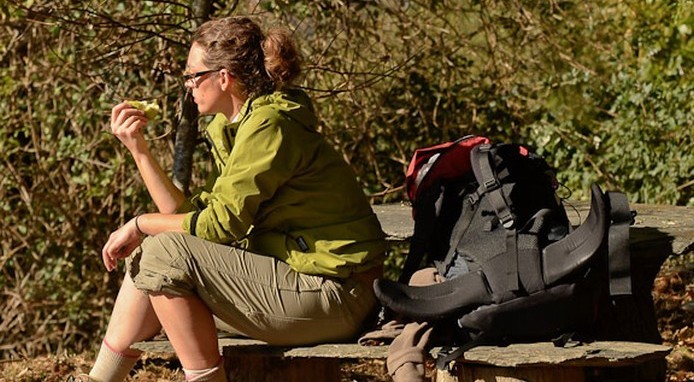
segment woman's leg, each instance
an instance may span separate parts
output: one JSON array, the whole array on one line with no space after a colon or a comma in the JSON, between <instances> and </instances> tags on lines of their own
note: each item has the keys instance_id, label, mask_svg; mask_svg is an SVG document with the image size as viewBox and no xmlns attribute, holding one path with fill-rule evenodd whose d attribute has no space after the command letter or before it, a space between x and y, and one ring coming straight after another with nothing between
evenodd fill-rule
<instances>
[{"instance_id":1,"label":"woman's leg","mask_svg":"<svg viewBox=\"0 0 694 382\"><path fill-rule=\"evenodd\" d=\"M350 279L344 282L326 280L322 277L299 274L285 263L273 257L259 255L229 246L217 244L186 234L164 233L147 238L129 259L131 276L136 287L148 293L154 309L185 368L209 368L219 357L215 326L210 311L244 335L282 345L305 344L345 339L357 335L362 321L377 303L370 286Z\"/></svg>"},{"instance_id":2,"label":"woman's leg","mask_svg":"<svg viewBox=\"0 0 694 382\"><path fill-rule=\"evenodd\" d=\"M104 374L113 375L126 373L130 370L112 371L122 364L120 358L125 358L125 363L130 365L139 357L140 352L129 348L133 343L151 338L159 332L163 326L184 368L192 370L211 369L218 365L220 358L217 342L216 329L212 315L206 305L195 296L173 297L162 295L150 296L135 288L129 275L126 275L116 300L102 348L93 369L92 378L97 372L102 380L117 380L121 378L104 378Z\"/></svg>"},{"instance_id":3,"label":"woman's leg","mask_svg":"<svg viewBox=\"0 0 694 382\"><path fill-rule=\"evenodd\" d=\"M157 328L163 327L169 340L174 348L186 374L186 378L191 381L209 381L224 380L225 376L218 347L217 332L212 313L203 301L188 286L181 289L170 287L169 282L178 286L185 285L186 273L181 271L188 268L185 264L189 248L169 239L170 235L163 234L146 239L139 250L128 259L129 286L136 290L146 302L147 310L146 316L154 317ZM125 336L127 332L133 333L125 325L121 327L113 323L113 330L109 326L109 333L120 336L122 346L135 338ZM124 314L137 315L140 313L123 310Z\"/></svg>"},{"instance_id":4,"label":"woman's leg","mask_svg":"<svg viewBox=\"0 0 694 382\"><path fill-rule=\"evenodd\" d=\"M154 336L161 328L147 295L135 288L130 277L126 275L116 300L107 331L94 364L89 374L92 380L107 382L119 382L124 380L139 357L140 352L129 348L134 343Z\"/></svg>"},{"instance_id":5,"label":"woman's leg","mask_svg":"<svg viewBox=\"0 0 694 382\"><path fill-rule=\"evenodd\" d=\"M115 303L104 340L113 350L129 356L139 356L140 352L130 349L131 344L148 339L158 334L162 327L156 315L149 298L146 294L135 287L130 276L126 274Z\"/></svg>"},{"instance_id":6,"label":"woman's leg","mask_svg":"<svg viewBox=\"0 0 694 382\"><path fill-rule=\"evenodd\" d=\"M151 295L150 300L158 317L164 328L168 338L174 348L179 359L184 369L197 370L212 368L219 364L220 358L216 327L212 314L207 306L196 296L189 296L175 297L164 295Z\"/></svg>"}]
</instances>

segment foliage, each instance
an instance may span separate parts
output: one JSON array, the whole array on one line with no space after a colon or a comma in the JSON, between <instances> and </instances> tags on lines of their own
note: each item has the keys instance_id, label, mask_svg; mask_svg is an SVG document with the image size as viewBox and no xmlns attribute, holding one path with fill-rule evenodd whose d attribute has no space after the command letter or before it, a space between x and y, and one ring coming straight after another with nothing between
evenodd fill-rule
<instances>
[{"instance_id":1,"label":"foliage","mask_svg":"<svg viewBox=\"0 0 694 382\"><path fill-rule=\"evenodd\" d=\"M383 1L378 3L321 1L303 2L270 1L261 3L300 34L310 66L306 84L317 92L317 104L324 121L323 132L337 144L361 177L368 191L377 201L402 200L402 172L415 148L469 134L482 134L501 141L523 141L545 155L560 171L560 179L577 198L586 198L591 182L626 191L634 202L694 205L692 186L694 156L690 152L693 118L688 111L692 109L692 26L691 1L611 2L594 3L522 1L500 2L439 1L430 3Z\"/></svg>"},{"instance_id":2,"label":"foliage","mask_svg":"<svg viewBox=\"0 0 694 382\"><path fill-rule=\"evenodd\" d=\"M154 99L162 104L165 116L150 132L154 150L164 158L171 157L171 142L156 138L173 128L173 108L180 93L175 79L164 78L166 73L181 71L173 57L184 55L188 46L175 38L185 39L189 17L177 7L153 6L139 2L114 4L113 9L98 9L98 2L76 6L71 2L35 2L26 7L20 4L2 13L1 94L0 112L6 121L0 127L0 150L3 154L0 170L0 242L2 246L0 282L2 289L0 340L3 358L80 348L93 342L94 334L103 332L120 275L105 273L101 265L100 249L111 230L135 214L148 208L147 195L138 177L133 176L134 166L126 151L108 131L109 109L121 99Z\"/></svg>"},{"instance_id":3,"label":"foliage","mask_svg":"<svg viewBox=\"0 0 694 382\"><path fill-rule=\"evenodd\" d=\"M304 45L311 65L306 83L318 91L317 103L323 115L324 133L338 145L361 176L370 193L385 196L381 201L402 200L402 175L413 149L470 134L481 134L500 140L518 140L522 135L522 127L532 120L533 115L523 110L529 107L538 108L537 87L551 64L552 46L541 39L534 24L547 18L544 2L487 2L439 1L428 5L412 2L349 3L345 5L329 1L315 2L291 2L292 7L284 8L277 5L273 9L288 23L300 16L295 24L300 35L305 36ZM345 52L338 57L330 52ZM537 58L546 55L546 61Z\"/></svg>"},{"instance_id":4,"label":"foliage","mask_svg":"<svg viewBox=\"0 0 694 382\"><path fill-rule=\"evenodd\" d=\"M548 153L558 168L568 168L560 174L560 180L571 189L586 190L594 182L625 191L633 202L694 205L694 156L691 151L694 117L690 111L694 108L694 83L691 69L694 63L694 43L690 38L694 24L691 1L652 1L648 2L626 2L594 12L585 29L586 35L574 34L582 46L591 45L598 55L587 52L576 56L582 66L549 78L545 103L536 120L528 126L530 139L538 142L543 152Z\"/></svg>"},{"instance_id":5,"label":"foliage","mask_svg":"<svg viewBox=\"0 0 694 382\"><path fill-rule=\"evenodd\" d=\"M560 169L560 180L581 199L592 181L627 191L634 202L694 205L692 134L692 20L692 0L547 1L397 0L363 1L316 0L206 1L81 1L13 0L0 4L0 113L5 121L0 127L0 289L0 359L66 350L83 350L103 333L121 273L106 274L101 266L100 248L110 231L137 213L154 209L126 151L108 132L110 107L124 99L156 100L162 108L161 119L147 131L154 151L170 169L181 91L177 76L182 72L190 33L199 20L193 4L204 3L218 16L242 13L255 15L265 25L282 24L295 31L306 59L304 87L311 91L322 120L321 130L351 163L374 202L403 200L403 171L414 149L467 134L483 134L500 141L521 141L536 148ZM202 149L196 153L197 184L205 175L207 159Z\"/></svg>"}]
</instances>

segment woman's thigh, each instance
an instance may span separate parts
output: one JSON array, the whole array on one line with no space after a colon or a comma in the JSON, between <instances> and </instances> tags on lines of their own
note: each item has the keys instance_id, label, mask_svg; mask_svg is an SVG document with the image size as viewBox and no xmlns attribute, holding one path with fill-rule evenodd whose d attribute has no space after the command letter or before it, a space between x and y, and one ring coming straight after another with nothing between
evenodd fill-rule
<instances>
[{"instance_id":1,"label":"woman's thigh","mask_svg":"<svg viewBox=\"0 0 694 382\"><path fill-rule=\"evenodd\" d=\"M217 317L242 334L272 343L289 345L344 340L358 335L363 321L375 306L376 302L370 287L351 280L340 281L296 272L285 263L271 256L258 255L238 248L212 243L187 234L167 233L154 236L146 240L130 262L131 276L137 287L150 293L163 293L173 295L198 295L210 308Z\"/></svg>"}]
</instances>

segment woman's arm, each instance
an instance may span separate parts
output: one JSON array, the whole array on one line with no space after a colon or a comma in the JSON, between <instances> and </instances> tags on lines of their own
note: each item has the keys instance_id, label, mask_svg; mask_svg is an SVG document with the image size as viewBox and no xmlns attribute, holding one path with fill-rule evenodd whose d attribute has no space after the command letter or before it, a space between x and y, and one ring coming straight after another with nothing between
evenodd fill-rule
<instances>
[{"instance_id":1,"label":"woman's arm","mask_svg":"<svg viewBox=\"0 0 694 382\"><path fill-rule=\"evenodd\" d=\"M145 152L133 153L134 160L146 186L150 195L158 209L159 213L168 214L175 213L180 206L185 202L186 198L183 192L177 188L148 150Z\"/></svg>"},{"instance_id":2,"label":"woman's arm","mask_svg":"<svg viewBox=\"0 0 694 382\"><path fill-rule=\"evenodd\" d=\"M136 216L110 235L108 240L102 250L102 258L106 267L109 272L116 268L118 260L129 256L132 252L141 242L143 235L155 235L162 232L183 232L182 223L186 214L178 214L174 215L157 213Z\"/></svg>"},{"instance_id":3,"label":"woman's arm","mask_svg":"<svg viewBox=\"0 0 694 382\"><path fill-rule=\"evenodd\" d=\"M112 108L111 127L113 133L126 147L131 153L151 197L161 213L169 214L174 213L186 198L182 191L177 188L166 174L157 161L152 155L142 132L146 126L147 120L142 111L136 109L124 101Z\"/></svg>"}]
</instances>

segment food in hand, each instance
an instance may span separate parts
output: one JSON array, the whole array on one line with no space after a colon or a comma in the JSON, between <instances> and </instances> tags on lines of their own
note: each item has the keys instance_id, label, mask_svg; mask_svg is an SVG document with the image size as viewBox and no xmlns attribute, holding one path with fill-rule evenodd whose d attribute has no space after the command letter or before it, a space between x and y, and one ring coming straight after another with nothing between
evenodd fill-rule
<instances>
[{"instance_id":1,"label":"food in hand","mask_svg":"<svg viewBox=\"0 0 694 382\"><path fill-rule=\"evenodd\" d=\"M141 101L132 100L127 102L128 104L135 108L144 112L146 118L150 120L156 118L160 111L159 105L155 102Z\"/></svg>"}]
</instances>

